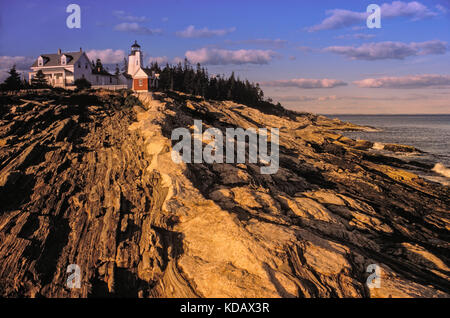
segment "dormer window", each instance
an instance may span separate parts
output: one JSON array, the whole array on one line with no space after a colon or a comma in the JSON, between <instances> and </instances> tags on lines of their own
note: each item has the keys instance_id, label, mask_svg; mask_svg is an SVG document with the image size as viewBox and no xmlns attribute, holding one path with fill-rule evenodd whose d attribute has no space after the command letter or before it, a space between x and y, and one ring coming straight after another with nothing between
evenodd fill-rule
<instances>
[{"instance_id":1,"label":"dormer window","mask_svg":"<svg viewBox=\"0 0 450 318\"><path fill-rule=\"evenodd\" d=\"M61 58L61 65L66 65L67 63L67 57L64 55L62 55Z\"/></svg>"},{"instance_id":2,"label":"dormer window","mask_svg":"<svg viewBox=\"0 0 450 318\"><path fill-rule=\"evenodd\" d=\"M44 60L42 56L39 56L38 61L38 66L43 66L44 62Z\"/></svg>"}]
</instances>

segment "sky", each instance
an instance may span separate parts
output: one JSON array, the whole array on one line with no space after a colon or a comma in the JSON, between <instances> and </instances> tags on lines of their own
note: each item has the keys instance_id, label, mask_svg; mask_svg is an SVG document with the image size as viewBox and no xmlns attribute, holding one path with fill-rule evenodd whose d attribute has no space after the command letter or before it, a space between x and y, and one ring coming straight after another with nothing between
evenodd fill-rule
<instances>
[{"instance_id":1,"label":"sky","mask_svg":"<svg viewBox=\"0 0 450 318\"><path fill-rule=\"evenodd\" d=\"M77 51L82 47L91 59L100 58L111 70L129 54L131 45L136 39L143 49L145 66L153 61L175 63L186 58L193 64L199 62L208 68L210 74L230 75L233 70L238 77L259 83L267 96L290 109L326 114L450 114L450 0L407 1L321 0L244 0L150 0L116 1L70 0L10 1L0 0L0 82L7 76L6 71L14 64L24 76L33 62L40 54L56 53L59 47L64 52ZM367 23L367 6L377 4L381 9L381 28L368 28ZM71 13L65 12L69 4L78 4L81 11L81 28L68 28L66 21Z\"/></svg>"}]
</instances>

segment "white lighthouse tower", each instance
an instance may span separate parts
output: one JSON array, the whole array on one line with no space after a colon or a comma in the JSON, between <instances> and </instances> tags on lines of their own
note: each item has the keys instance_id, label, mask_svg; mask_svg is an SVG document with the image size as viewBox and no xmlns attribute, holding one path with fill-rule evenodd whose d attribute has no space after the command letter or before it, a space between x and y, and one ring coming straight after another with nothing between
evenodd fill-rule
<instances>
[{"instance_id":1,"label":"white lighthouse tower","mask_svg":"<svg viewBox=\"0 0 450 318\"><path fill-rule=\"evenodd\" d=\"M129 56L128 63L128 74L131 76L135 75L138 70L142 68L143 68L142 55L141 49L140 45L137 44L137 40L131 47L131 52Z\"/></svg>"}]
</instances>

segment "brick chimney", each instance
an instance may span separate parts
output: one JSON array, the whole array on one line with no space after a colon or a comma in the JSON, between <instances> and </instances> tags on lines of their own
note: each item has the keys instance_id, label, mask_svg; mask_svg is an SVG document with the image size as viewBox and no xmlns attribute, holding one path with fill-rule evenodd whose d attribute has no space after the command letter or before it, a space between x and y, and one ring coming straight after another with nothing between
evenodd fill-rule
<instances>
[{"instance_id":1,"label":"brick chimney","mask_svg":"<svg viewBox=\"0 0 450 318\"><path fill-rule=\"evenodd\" d=\"M58 51L58 55L61 55L61 49L59 47Z\"/></svg>"}]
</instances>

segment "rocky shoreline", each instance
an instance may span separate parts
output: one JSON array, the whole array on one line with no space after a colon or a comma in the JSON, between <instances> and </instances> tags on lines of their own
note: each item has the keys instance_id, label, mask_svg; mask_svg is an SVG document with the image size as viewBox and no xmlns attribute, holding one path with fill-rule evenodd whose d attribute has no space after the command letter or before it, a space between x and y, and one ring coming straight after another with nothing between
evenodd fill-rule
<instances>
[{"instance_id":1,"label":"rocky shoreline","mask_svg":"<svg viewBox=\"0 0 450 318\"><path fill-rule=\"evenodd\" d=\"M450 191L449 187L429 182L406 170L412 165L399 159L370 152L373 142L355 141L338 134L338 130L367 128L318 116L287 111L274 113L230 102L207 101L179 93L139 94L139 101L128 93L99 91L94 93L47 93L36 96L2 96L0 130L0 295L4 297L449 297L450 293ZM256 164L175 164L171 159L171 131L178 127L192 127L194 119L202 120L205 126L223 130L228 127L275 127L280 129L280 169L275 175L261 175ZM82 277L81 290L66 287L66 268L71 264L80 265ZM382 271L380 288L367 288L367 267L375 263ZM409 146L389 145L392 151L410 151Z\"/></svg>"}]
</instances>

